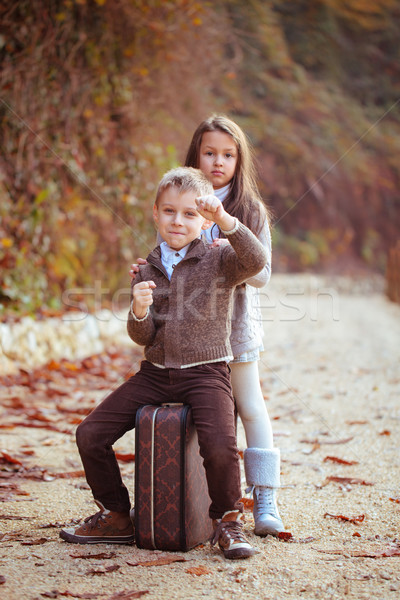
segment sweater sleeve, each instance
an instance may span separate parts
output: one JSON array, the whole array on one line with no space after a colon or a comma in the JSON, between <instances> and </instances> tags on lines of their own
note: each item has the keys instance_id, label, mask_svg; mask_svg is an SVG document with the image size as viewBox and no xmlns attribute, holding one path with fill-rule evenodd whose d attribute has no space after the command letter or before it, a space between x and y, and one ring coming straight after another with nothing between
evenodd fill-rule
<instances>
[{"instance_id":1,"label":"sweater sleeve","mask_svg":"<svg viewBox=\"0 0 400 600\"><path fill-rule=\"evenodd\" d=\"M267 265L269 258L268 252L254 234L245 226L239 222L236 230L232 233L225 233L230 245L221 248L221 258L223 265L223 271L228 282L233 285L237 285L256 275Z\"/></svg>"},{"instance_id":2,"label":"sweater sleeve","mask_svg":"<svg viewBox=\"0 0 400 600\"><path fill-rule=\"evenodd\" d=\"M264 225L258 237L259 240L263 245L268 255L268 259L266 264L260 272L246 280L246 284L256 288L261 288L265 286L269 281L271 276L271 258L272 250L271 237L269 225L267 220L265 220Z\"/></svg>"},{"instance_id":3,"label":"sweater sleeve","mask_svg":"<svg viewBox=\"0 0 400 600\"><path fill-rule=\"evenodd\" d=\"M140 345L146 346L151 344L155 336L156 331L151 306L146 317L140 320L135 319L130 310L128 312L127 329L129 337L136 343ZM130 303L132 303L133 297L133 286L143 280L140 271L132 282L131 287Z\"/></svg>"}]
</instances>

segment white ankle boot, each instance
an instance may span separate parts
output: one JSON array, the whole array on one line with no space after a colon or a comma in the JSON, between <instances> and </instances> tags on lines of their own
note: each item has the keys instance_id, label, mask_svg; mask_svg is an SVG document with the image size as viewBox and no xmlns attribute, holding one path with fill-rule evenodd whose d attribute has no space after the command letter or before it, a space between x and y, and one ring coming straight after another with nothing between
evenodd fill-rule
<instances>
[{"instance_id":1,"label":"white ankle boot","mask_svg":"<svg viewBox=\"0 0 400 600\"><path fill-rule=\"evenodd\" d=\"M254 505L253 512L255 524L255 534L262 536L270 534L276 536L280 532L284 531L284 526L278 511L276 500L276 490L280 485L280 453L279 449L249 448L244 452L244 464L247 484L250 486L248 490L253 492Z\"/></svg>"}]
</instances>

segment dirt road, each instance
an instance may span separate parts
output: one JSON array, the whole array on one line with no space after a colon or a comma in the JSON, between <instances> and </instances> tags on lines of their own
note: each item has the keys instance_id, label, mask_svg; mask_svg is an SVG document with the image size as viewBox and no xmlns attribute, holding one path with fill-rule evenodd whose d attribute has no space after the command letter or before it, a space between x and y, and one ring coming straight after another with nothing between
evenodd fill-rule
<instances>
[{"instance_id":1,"label":"dirt road","mask_svg":"<svg viewBox=\"0 0 400 600\"><path fill-rule=\"evenodd\" d=\"M262 296L266 349L260 364L260 374L277 445L282 451L282 488L279 492L279 506L290 540L254 537L251 512L246 513L246 531L260 554L247 561L225 561L218 549L205 546L180 555L186 560L162 566L134 566L130 564L176 554L109 545L75 546L62 542L58 536L59 525L96 512L83 478L73 436L79 406L88 408L105 396L127 371L126 354L94 360L87 369L68 363L43 370L33 383L25 373L1 389L2 427L0 434L2 453L0 488L0 598L7 600L54 598L97 598L102 600L144 597L151 599L280 599L284 596L293 599L394 599L400 597L400 306L390 303L367 284L302 277L276 277ZM133 433L129 433L118 444L122 468L127 484L133 480L134 462L125 462L133 451ZM34 419L35 426L15 426L25 416ZM239 425L239 447L244 448L244 432Z\"/></svg>"}]
</instances>

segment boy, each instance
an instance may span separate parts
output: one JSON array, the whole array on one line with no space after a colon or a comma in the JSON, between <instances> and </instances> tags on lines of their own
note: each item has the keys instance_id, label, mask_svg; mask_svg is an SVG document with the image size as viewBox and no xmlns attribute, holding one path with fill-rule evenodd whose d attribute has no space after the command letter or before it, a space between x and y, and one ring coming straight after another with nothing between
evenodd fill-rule
<instances>
[{"instance_id":1,"label":"boy","mask_svg":"<svg viewBox=\"0 0 400 600\"><path fill-rule=\"evenodd\" d=\"M76 529L62 530L60 534L64 540L76 543L127 543L134 540L133 526L129 516L130 504L128 492L122 481L112 444L134 426L136 412L140 406L168 402L182 402L191 406L206 474L211 502L209 513L213 520L214 532L212 543L218 543L227 559L247 558L256 553L242 533L242 512L239 461L236 442L233 396L231 392L228 362L232 358L229 340L233 291L236 286L262 269L267 260L263 246L249 230L226 212L218 199L213 196L213 188L203 173L197 169L182 167L168 172L160 182L153 211L154 220L164 241L151 252L132 284L131 304L128 319L128 332L133 341L145 346L145 358L139 371L104 400L77 428L77 443L89 485L100 510ZM214 220L231 243L211 250L200 237L201 231L211 226Z\"/></svg>"}]
</instances>

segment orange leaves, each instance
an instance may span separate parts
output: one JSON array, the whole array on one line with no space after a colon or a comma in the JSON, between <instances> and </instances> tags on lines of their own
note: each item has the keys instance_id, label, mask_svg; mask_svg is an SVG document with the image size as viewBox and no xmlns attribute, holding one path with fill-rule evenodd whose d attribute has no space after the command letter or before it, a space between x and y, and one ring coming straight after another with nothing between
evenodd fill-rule
<instances>
[{"instance_id":1,"label":"orange leaves","mask_svg":"<svg viewBox=\"0 0 400 600\"><path fill-rule=\"evenodd\" d=\"M3 463L7 463L11 464L22 465L21 461L13 457L7 452L3 450L0 450L0 464Z\"/></svg>"},{"instance_id":2,"label":"orange leaves","mask_svg":"<svg viewBox=\"0 0 400 600\"><path fill-rule=\"evenodd\" d=\"M169 556L162 556L152 560L140 561L134 562L126 561L129 566L141 566L148 567L159 566L163 566L171 564L177 562L186 562L187 560L185 557L177 555Z\"/></svg>"},{"instance_id":3,"label":"orange leaves","mask_svg":"<svg viewBox=\"0 0 400 600\"><path fill-rule=\"evenodd\" d=\"M288 541L288 540L292 540L293 537L291 533L286 531L281 531L283 532L279 532L277 537L279 538L277 539Z\"/></svg>"},{"instance_id":4,"label":"orange leaves","mask_svg":"<svg viewBox=\"0 0 400 600\"><path fill-rule=\"evenodd\" d=\"M38 429L60 433L72 434L76 426L92 409L95 402L95 393L106 388L114 381L132 372L132 350L123 350L94 356L78 361L54 360L31 372L20 370L18 374L1 377L0 382L3 386L0 408L0 428L9 429L20 427ZM35 456L34 449L24 446L16 450L0 449L0 500L9 500L16 496L28 495L18 485L20 480L33 479L37 481L52 481L56 479L75 479L84 478L84 471L74 465L72 469L54 473L32 463L31 457ZM125 463L132 463L135 457L133 453L117 453L117 459ZM53 438L41 442L46 445L52 445L57 441ZM6 485L1 483L6 479Z\"/></svg>"},{"instance_id":5,"label":"orange leaves","mask_svg":"<svg viewBox=\"0 0 400 600\"><path fill-rule=\"evenodd\" d=\"M197 567L196 566L188 568L185 572L193 575L200 576L213 573L212 572L212 571L204 566L205 565L201 565Z\"/></svg>"},{"instance_id":6,"label":"orange leaves","mask_svg":"<svg viewBox=\"0 0 400 600\"><path fill-rule=\"evenodd\" d=\"M314 444L323 445L334 445L345 444L349 442L353 439L353 435L349 437L343 439L329 440L322 441L318 439L313 439L311 440L307 439L303 439L299 441L302 443L306 443L316 445Z\"/></svg>"},{"instance_id":7,"label":"orange leaves","mask_svg":"<svg viewBox=\"0 0 400 600\"><path fill-rule=\"evenodd\" d=\"M134 462L135 460L135 454L133 453L123 453L115 452L116 459L122 462Z\"/></svg>"},{"instance_id":8,"label":"orange leaves","mask_svg":"<svg viewBox=\"0 0 400 600\"><path fill-rule=\"evenodd\" d=\"M243 505L245 511L248 512L252 511L254 506L254 500L251 498L244 497L240 499L240 501Z\"/></svg>"},{"instance_id":9,"label":"orange leaves","mask_svg":"<svg viewBox=\"0 0 400 600\"><path fill-rule=\"evenodd\" d=\"M329 513L325 513L323 517L328 517L336 519L343 521L346 521L354 524L358 524L363 522L365 518L364 514L357 516L353 517L349 517L342 515L334 515Z\"/></svg>"},{"instance_id":10,"label":"orange leaves","mask_svg":"<svg viewBox=\"0 0 400 600\"><path fill-rule=\"evenodd\" d=\"M347 558L359 557L368 558L382 558L387 557L400 556L400 545L396 543L395 545L384 548L372 549L351 550L343 549L334 549L328 550L317 548L313 549L319 552L328 554L341 555Z\"/></svg>"},{"instance_id":11,"label":"orange leaves","mask_svg":"<svg viewBox=\"0 0 400 600\"><path fill-rule=\"evenodd\" d=\"M361 485L370 486L374 485L374 483L365 481L365 480L359 478L351 477L329 476L326 478L326 482L336 482L340 484L345 486L350 485Z\"/></svg>"},{"instance_id":12,"label":"orange leaves","mask_svg":"<svg viewBox=\"0 0 400 600\"><path fill-rule=\"evenodd\" d=\"M99 552L101 553L89 554L84 553L82 554L70 554L69 556L74 559L110 559L115 557L117 553L113 552Z\"/></svg>"},{"instance_id":13,"label":"orange leaves","mask_svg":"<svg viewBox=\"0 0 400 600\"><path fill-rule=\"evenodd\" d=\"M338 464L347 465L353 465L358 464L358 461L349 461L333 456L327 456L324 458L324 462L333 462Z\"/></svg>"},{"instance_id":14,"label":"orange leaves","mask_svg":"<svg viewBox=\"0 0 400 600\"><path fill-rule=\"evenodd\" d=\"M113 565L101 565L94 567L90 569L85 573L88 575L101 575L118 570L119 570L120 566L116 564L111 564Z\"/></svg>"}]
</instances>

